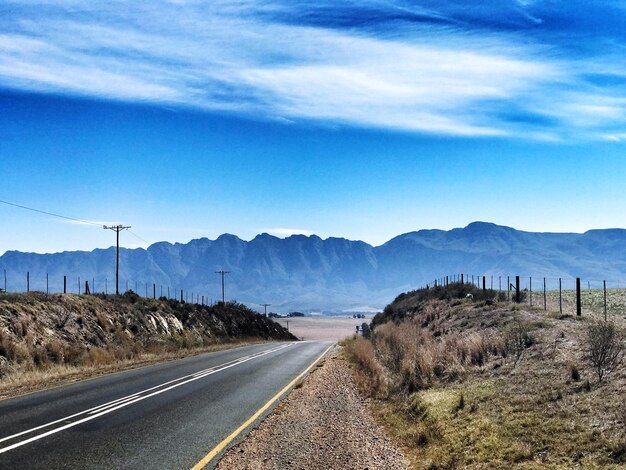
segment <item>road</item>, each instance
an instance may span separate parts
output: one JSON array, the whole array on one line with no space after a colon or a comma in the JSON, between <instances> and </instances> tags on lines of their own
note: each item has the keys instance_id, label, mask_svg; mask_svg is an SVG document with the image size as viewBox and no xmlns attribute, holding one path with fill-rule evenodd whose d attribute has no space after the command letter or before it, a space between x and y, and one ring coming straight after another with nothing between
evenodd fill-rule
<instances>
[{"instance_id":1,"label":"road","mask_svg":"<svg viewBox=\"0 0 626 470\"><path fill-rule=\"evenodd\" d=\"M270 411L283 391L331 346L331 342L315 342L261 344L206 354L118 373L0 402L0 469L112 468L121 469L168 469L189 468L208 462L207 469L217 462L212 456L221 452L229 435L234 443L245 435L247 422L256 422ZM241 425L245 428L241 434L232 435Z\"/></svg>"}]
</instances>

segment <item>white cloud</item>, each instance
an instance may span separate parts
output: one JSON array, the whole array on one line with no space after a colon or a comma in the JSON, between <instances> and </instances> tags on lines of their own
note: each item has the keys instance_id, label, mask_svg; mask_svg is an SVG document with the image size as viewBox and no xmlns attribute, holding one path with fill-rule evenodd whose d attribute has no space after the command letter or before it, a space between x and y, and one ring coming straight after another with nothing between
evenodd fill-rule
<instances>
[{"instance_id":1,"label":"white cloud","mask_svg":"<svg viewBox=\"0 0 626 470\"><path fill-rule=\"evenodd\" d=\"M262 229L261 232L263 232L280 237L288 237L294 235L304 235L309 236L314 235L313 231L303 229L283 228L269 228L267 229Z\"/></svg>"},{"instance_id":2,"label":"white cloud","mask_svg":"<svg viewBox=\"0 0 626 470\"><path fill-rule=\"evenodd\" d=\"M0 20L0 86L27 90L48 91L240 113L287 121L309 120L397 130L469 136L575 134L581 129L597 134L597 128L612 120L612 125L626 126L624 104L603 90L583 88L579 76L593 71L592 65L556 57L547 47L509 35L490 33L478 36L457 30L418 25L394 38L347 29L332 29L298 25L272 19L273 14L291 12L289 5L273 2L231 2L161 1L122 3L66 2L50 2L40 9L27 2L11 1L15 12ZM553 118L556 129L542 129L514 118L504 120L501 115L512 110ZM609 71L624 66L607 59L602 65L615 64ZM590 97L600 98L600 106L589 102Z\"/></svg>"},{"instance_id":3,"label":"white cloud","mask_svg":"<svg viewBox=\"0 0 626 470\"><path fill-rule=\"evenodd\" d=\"M86 221L79 220L72 220L54 218L49 221L58 223L71 225L88 226L93 228L96 224L102 227L106 225L107 226L117 225L117 222L103 221L97 221L85 220Z\"/></svg>"}]
</instances>

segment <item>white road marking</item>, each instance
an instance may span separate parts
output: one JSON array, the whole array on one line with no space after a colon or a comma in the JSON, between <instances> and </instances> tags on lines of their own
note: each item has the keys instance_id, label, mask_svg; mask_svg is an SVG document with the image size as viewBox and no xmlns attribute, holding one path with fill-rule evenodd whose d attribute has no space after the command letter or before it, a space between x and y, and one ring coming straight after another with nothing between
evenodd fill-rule
<instances>
[{"instance_id":1,"label":"white road marking","mask_svg":"<svg viewBox=\"0 0 626 470\"><path fill-rule=\"evenodd\" d=\"M292 343L284 345L241 358L191 374L154 386L144 390L88 409L60 419L11 435L0 439L0 443L17 437L25 435L76 417L86 414L91 414L81 419L13 444L0 449L0 454L75 426L94 419L143 400L170 390L218 372L283 349L291 346L297 343ZM153 392L146 395L141 395L147 392Z\"/></svg>"},{"instance_id":2,"label":"white road marking","mask_svg":"<svg viewBox=\"0 0 626 470\"><path fill-rule=\"evenodd\" d=\"M95 414L108 408L115 406L119 404L130 400L137 397L139 395L133 395L126 398L122 399L110 404L104 405L106 406L101 406L94 410L89 412L88 414Z\"/></svg>"}]
</instances>

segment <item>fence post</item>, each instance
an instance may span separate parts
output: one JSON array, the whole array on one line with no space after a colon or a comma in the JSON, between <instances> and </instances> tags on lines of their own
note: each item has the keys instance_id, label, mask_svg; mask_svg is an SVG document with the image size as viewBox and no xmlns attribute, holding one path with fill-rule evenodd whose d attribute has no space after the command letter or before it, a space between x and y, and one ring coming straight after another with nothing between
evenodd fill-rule
<instances>
[{"instance_id":1,"label":"fence post","mask_svg":"<svg viewBox=\"0 0 626 470\"><path fill-rule=\"evenodd\" d=\"M66 294L67 292L67 277L65 274L63 277L63 293Z\"/></svg>"},{"instance_id":2,"label":"fence post","mask_svg":"<svg viewBox=\"0 0 626 470\"><path fill-rule=\"evenodd\" d=\"M30 278L28 270L27 273L27 294L30 290Z\"/></svg>"},{"instance_id":3,"label":"fence post","mask_svg":"<svg viewBox=\"0 0 626 470\"><path fill-rule=\"evenodd\" d=\"M582 312L581 299L581 293L580 278L576 277L576 314L577 316L581 316Z\"/></svg>"},{"instance_id":4,"label":"fence post","mask_svg":"<svg viewBox=\"0 0 626 470\"><path fill-rule=\"evenodd\" d=\"M604 321L606 321L606 281L603 281L604 287Z\"/></svg>"},{"instance_id":5,"label":"fence post","mask_svg":"<svg viewBox=\"0 0 626 470\"><path fill-rule=\"evenodd\" d=\"M448 286L449 284L449 278L447 275L445 278L445 285Z\"/></svg>"},{"instance_id":6,"label":"fence post","mask_svg":"<svg viewBox=\"0 0 626 470\"><path fill-rule=\"evenodd\" d=\"M532 307L532 277L529 277L529 297L530 307Z\"/></svg>"},{"instance_id":7,"label":"fence post","mask_svg":"<svg viewBox=\"0 0 626 470\"><path fill-rule=\"evenodd\" d=\"M510 285L511 287L510 280L510 276L507 276L507 300L510 300Z\"/></svg>"},{"instance_id":8,"label":"fence post","mask_svg":"<svg viewBox=\"0 0 626 470\"><path fill-rule=\"evenodd\" d=\"M490 289L493 290L493 275L491 275L490 284Z\"/></svg>"},{"instance_id":9,"label":"fence post","mask_svg":"<svg viewBox=\"0 0 626 470\"><path fill-rule=\"evenodd\" d=\"M157 284L153 283L153 299L156 299L156 285Z\"/></svg>"},{"instance_id":10,"label":"fence post","mask_svg":"<svg viewBox=\"0 0 626 470\"><path fill-rule=\"evenodd\" d=\"M559 310L561 315L563 313L562 306L562 281L560 277L559 280Z\"/></svg>"},{"instance_id":11,"label":"fence post","mask_svg":"<svg viewBox=\"0 0 626 470\"><path fill-rule=\"evenodd\" d=\"M461 274L461 284L464 284L464 274Z\"/></svg>"},{"instance_id":12,"label":"fence post","mask_svg":"<svg viewBox=\"0 0 626 470\"><path fill-rule=\"evenodd\" d=\"M516 282L515 286L516 290L516 297L515 301L518 303L522 302L521 301L520 282L520 277L518 276L516 276Z\"/></svg>"},{"instance_id":13,"label":"fence post","mask_svg":"<svg viewBox=\"0 0 626 470\"><path fill-rule=\"evenodd\" d=\"M182 303L184 299L183 298L183 291L181 288L180 295L180 302Z\"/></svg>"},{"instance_id":14,"label":"fence post","mask_svg":"<svg viewBox=\"0 0 626 470\"><path fill-rule=\"evenodd\" d=\"M547 311L547 306L546 289L546 279L544 276L543 281L543 288L544 306L544 311Z\"/></svg>"},{"instance_id":15,"label":"fence post","mask_svg":"<svg viewBox=\"0 0 626 470\"><path fill-rule=\"evenodd\" d=\"M486 276L483 276L482 279L482 287L483 291L486 291Z\"/></svg>"}]
</instances>

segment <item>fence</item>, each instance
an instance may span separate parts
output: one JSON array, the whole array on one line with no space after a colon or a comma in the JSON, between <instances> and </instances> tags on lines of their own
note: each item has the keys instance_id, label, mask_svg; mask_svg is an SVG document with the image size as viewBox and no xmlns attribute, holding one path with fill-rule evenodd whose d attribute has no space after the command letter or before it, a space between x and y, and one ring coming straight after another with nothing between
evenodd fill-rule
<instances>
[{"instance_id":1,"label":"fence","mask_svg":"<svg viewBox=\"0 0 626 470\"><path fill-rule=\"evenodd\" d=\"M50 294L79 294L83 295L115 293L115 279L80 276L57 276L53 277L49 275L33 277L30 272L26 272L24 276L9 275L4 268L0 291L8 293L39 292ZM154 282L142 282L134 280L125 280L119 279L119 290L121 294L131 291L145 298L164 298L202 305L214 305L213 299L208 293L204 294Z\"/></svg>"},{"instance_id":2,"label":"fence","mask_svg":"<svg viewBox=\"0 0 626 470\"><path fill-rule=\"evenodd\" d=\"M575 315L579 316L586 314L602 315L606 318L610 315L626 315L626 281L596 280L577 277L560 277L528 276L493 274L474 275L468 274L455 274L441 277L429 283L424 287L429 288L447 285L451 283L471 284L480 289L490 289L506 295L506 299L546 311L558 312L563 315Z\"/></svg>"}]
</instances>

